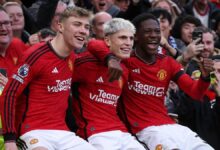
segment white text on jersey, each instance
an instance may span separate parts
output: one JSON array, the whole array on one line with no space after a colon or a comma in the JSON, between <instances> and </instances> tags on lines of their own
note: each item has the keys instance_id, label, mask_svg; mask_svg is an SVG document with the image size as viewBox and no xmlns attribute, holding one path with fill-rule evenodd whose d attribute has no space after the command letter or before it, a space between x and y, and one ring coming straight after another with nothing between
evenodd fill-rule
<instances>
[{"instance_id":1,"label":"white text on jersey","mask_svg":"<svg viewBox=\"0 0 220 150\"><path fill-rule=\"evenodd\" d=\"M94 94L90 93L89 95L91 100L92 100L103 103L112 105L116 106L118 98L119 98L119 96L114 94L108 93L101 89L97 90L100 92L98 94Z\"/></svg>"},{"instance_id":2,"label":"white text on jersey","mask_svg":"<svg viewBox=\"0 0 220 150\"><path fill-rule=\"evenodd\" d=\"M69 79L63 80L56 80L57 85L55 86L48 86L48 92L55 92L66 91L70 90L71 84L72 79L70 77Z\"/></svg>"},{"instance_id":3,"label":"white text on jersey","mask_svg":"<svg viewBox=\"0 0 220 150\"><path fill-rule=\"evenodd\" d=\"M132 84L128 82L128 86L129 90L133 90L138 93L145 95L152 95L157 97L161 97L165 94L164 93L165 88L163 87L158 87L145 84L142 84L142 83L138 81L134 81L133 84Z\"/></svg>"}]
</instances>

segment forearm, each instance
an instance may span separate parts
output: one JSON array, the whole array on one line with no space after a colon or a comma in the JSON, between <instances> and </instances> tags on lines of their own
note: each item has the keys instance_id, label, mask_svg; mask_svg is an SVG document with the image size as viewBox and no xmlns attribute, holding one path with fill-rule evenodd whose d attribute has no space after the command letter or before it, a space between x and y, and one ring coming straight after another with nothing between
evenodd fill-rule
<instances>
[{"instance_id":1,"label":"forearm","mask_svg":"<svg viewBox=\"0 0 220 150\"><path fill-rule=\"evenodd\" d=\"M200 79L196 81L191 79L188 75L185 74L183 75L179 78L177 82L180 88L181 89L188 95L194 99L197 100L201 100L201 99L204 95L210 84L209 79L205 79L201 77Z\"/></svg>"},{"instance_id":2,"label":"forearm","mask_svg":"<svg viewBox=\"0 0 220 150\"><path fill-rule=\"evenodd\" d=\"M105 43L103 42L105 41L97 40L90 40L87 46L87 50L94 56L98 59L104 62L106 62L109 57L110 56L114 55L109 51L109 49Z\"/></svg>"}]
</instances>

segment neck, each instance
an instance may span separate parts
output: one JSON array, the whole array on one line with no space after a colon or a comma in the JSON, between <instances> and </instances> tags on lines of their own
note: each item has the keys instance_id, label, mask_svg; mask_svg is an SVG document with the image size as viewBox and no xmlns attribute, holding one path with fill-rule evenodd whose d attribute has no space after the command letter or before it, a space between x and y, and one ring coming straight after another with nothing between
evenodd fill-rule
<instances>
[{"instance_id":1,"label":"neck","mask_svg":"<svg viewBox=\"0 0 220 150\"><path fill-rule=\"evenodd\" d=\"M20 40L22 33L22 31L20 30L13 30L13 36L19 38Z\"/></svg>"},{"instance_id":2,"label":"neck","mask_svg":"<svg viewBox=\"0 0 220 150\"><path fill-rule=\"evenodd\" d=\"M6 47L4 46L5 47L0 46L0 55L3 57L5 57L6 53Z\"/></svg>"},{"instance_id":3,"label":"neck","mask_svg":"<svg viewBox=\"0 0 220 150\"><path fill-rule=\"evenodd\" d=\"M73 49L69 48L65 43L63 39L64 38L59 37L59 35L55 37L51 42L51 44L54 50L58 56L62 57L66 57L70 55L70 54Z\"/></svg>"},{"instance_id":4,"label":"neck","mask_svg":"<svg viewBox=\"0 0 220 150\"><path fill-rule=\"evenodd\" d=\"M200 3L196 2L198 3L195 3L195 6L196 10L202 13L206 12L208 8L208 5L204 5Z\"/></svg>"},{"instance_id":5,"label":"neck","mask_svg":"<svg viewBox=\"0 0 220 150\"><path fill-rule=\"evenodd\" d=\"M145 52L145 51L140 48L137 48L135 51L136 56L142 61L147 64L151 64L155 62L156 61L155 57L156 59L155 55L150 55Z\"/></svg>"}]
</instances>

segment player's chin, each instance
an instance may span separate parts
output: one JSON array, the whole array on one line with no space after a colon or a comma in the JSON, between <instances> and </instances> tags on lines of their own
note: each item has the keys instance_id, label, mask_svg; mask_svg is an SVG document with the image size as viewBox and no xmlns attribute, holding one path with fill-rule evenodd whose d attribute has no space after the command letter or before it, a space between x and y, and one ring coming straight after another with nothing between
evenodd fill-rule
<instances>
[{"instance_id":1,"label":"player's chin","mask_svg":"<svg viewBox=\"0 0 220 150\"><path fill-rule=\"evenodd\" d=\"M76 42L73 44L75 49L80 49L84 46L85 42Z\"/></svg>"}]
</instances>

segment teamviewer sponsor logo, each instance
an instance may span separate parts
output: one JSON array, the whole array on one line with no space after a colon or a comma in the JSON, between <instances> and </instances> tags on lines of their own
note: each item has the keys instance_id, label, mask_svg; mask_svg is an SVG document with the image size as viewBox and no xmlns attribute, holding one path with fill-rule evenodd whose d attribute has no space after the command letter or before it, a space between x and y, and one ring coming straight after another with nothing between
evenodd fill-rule
<instances>
[{"instance_id":1,"label":"teamviewer sponsor logo","mask_svg":"<svg viewBox=\"0 0 220 150\"><path fill-rule=\"evenodd\" d=\"M128 86L129 90L133 90L134 91L137 93L144 95L150 95L158 97L162 97L164 94L164 92L165 88L163 87L158 87L150 85L144 84L143 84L139 81L133 81L133 83L128 82Z\"/></svg>"},{"instance_id":2,"label":"teamviewer sponsor logo","mask_svg":"<svg viewBox=\"0 0 220 150\"><path fill-rule=\"evenodd\" d=\"M70 90L71 84L72 79L70 77L69 79L63 80L56 80L57 85L55 86L47 86L48 90L48 92L57 92L66 91Z\"/></svg>"},{"instance_id":3,"label":"teamviewer sponsor logo","mask_svg":"<svg viewBox=\"0 0 220 150\"><path fill-rule=\"evenodd\" d=\"M103 103L115 106L115 108L119 97L119 96L114 94L108 93L101 89L99 89L98 92L98 94L96 94L90 93L89 95L90 99L100 103Z\"/></svg>"}]
</instances>

